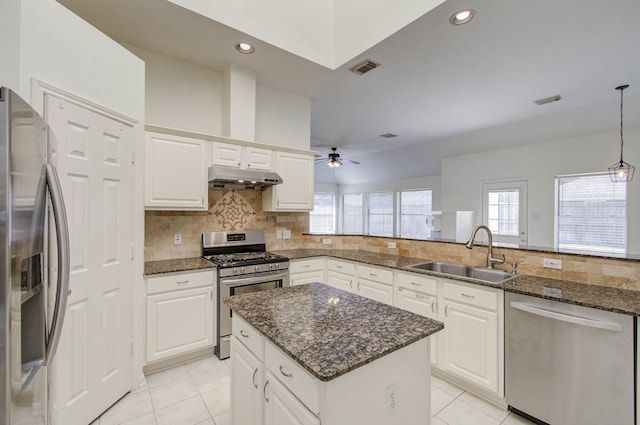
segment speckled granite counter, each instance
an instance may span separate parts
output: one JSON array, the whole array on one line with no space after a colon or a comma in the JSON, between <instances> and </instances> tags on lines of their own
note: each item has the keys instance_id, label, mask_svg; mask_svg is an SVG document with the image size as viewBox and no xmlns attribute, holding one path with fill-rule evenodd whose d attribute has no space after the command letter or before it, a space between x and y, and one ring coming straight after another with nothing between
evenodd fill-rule
<instances>
[{"instance_id":1,"label":"speckled granite counter","mask_svg":"<svg viewBox=\"0 0 640 425\"><path fill-rule=\"evenodd\" d=\"M586 284L527 275L521 275L517 278L502 285L505 291L518 293L589 307L625 314L640 316L640 292L597 285ZM545 295L545 288L559 289L561 293L556 296Z\"/></svg>"},{"instance_id":2,"label":"speckled granite counter","mask_svg":"<svg viewBox=\"0 0 640 425\"><path fill-rule=\"evenodd\" d=\"M443 329L442 323L320 283L302 285L229 297L225 302L232 310L313 375L323 381L331 380ZM330 300L340 300L334 304Z\"/></svg>"},{"instance_id":3,"label":"speckled granite counter","mask_svg":"<svg viewBox=\"0 0 640 425\"><path fill-rule=\"evenodd\" d=\"M148 261L144 263L144 274L145 276L157 274L205 269L216 268L215 264L200 257L190 257L192 258L177 259L153 261Z\"/></svg>"},{"instance_id":4,"label":"speckled granite counter","mask_svg":"<svg viewBox=\"0 0 640 425\"><path fill-rule=\"evenodd\" d=\"M463 277L447 276L448 279L463 281L470 283L502 289L506 291L520 293L593 308L625 314L640 316L640 292L604 286L553 279L529 275L519 275L518 277L503 284L480 283ZM353 250L305 249L278 251L279 254L284 255L293 260L321 256L326 256L380 266L403 270L405 266L430 260ZM544 287L561 289L561 296L544 295ZM443 277L441 275L427 271L412 271L411 272Z\"/></svg>"}]
</instances>

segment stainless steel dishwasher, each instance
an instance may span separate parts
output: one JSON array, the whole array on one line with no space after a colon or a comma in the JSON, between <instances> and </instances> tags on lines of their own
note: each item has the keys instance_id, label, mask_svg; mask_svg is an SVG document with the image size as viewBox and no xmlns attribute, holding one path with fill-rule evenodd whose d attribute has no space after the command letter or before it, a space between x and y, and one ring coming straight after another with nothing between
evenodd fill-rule
<instances>
[{"instance_id":1,"label":"stainless steel dishwasher","mask_svg":"<svg viewBox=\"0 0 640 425\"><path fill-rule=\"evenodd\" d=\"M614 424L618 425L635 424L635 363L634 358L636 317L507 292L505 298L505 380L506 400L510 410L539 423L562 425Z\"/></svg>"}]
</instances>

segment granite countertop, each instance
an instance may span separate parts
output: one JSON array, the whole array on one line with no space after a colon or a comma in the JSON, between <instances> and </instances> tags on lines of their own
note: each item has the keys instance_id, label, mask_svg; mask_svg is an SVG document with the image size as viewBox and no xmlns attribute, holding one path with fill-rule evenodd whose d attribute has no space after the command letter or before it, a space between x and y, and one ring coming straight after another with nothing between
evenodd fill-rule
<instances>
[{"instance_id":1,"label":"granite countertop","mask_svg":"<svg viewBox=\"0 0 640 425\"><path fill-rule=\"evenodd\" d=\"M518 275L518 277L503 284L480 283L460 277L451 276L447 278L524 294L625 314L640 316L640 291L634 291L598 285L560 280L528 275ZM355 250L309 249L273 251L292 260L324 256L401 270L408 265L428 261L427 259L402 256ZM199 257L154 261L144 262L144 276L157 274L202 269L216 268L214 264ZM561 289L560 296L552 296L544 293L544 287ZM413 272L442 277L429 271Z\"/></svg>"},{"instance_id":2,"label":"granite countertop","mask_svg":"<svg viewBox=\"0 0 640 425\"><path fill-rule=\"evenodd\" d=\"M502 286L505 291L534 296L613 312L631 315L640 316L640 292L610 287L526 275L519 275L516 279L506 282ZM559 289L561 293L554 293L553 289ZM544 290L549 287L552 291Z\"/></svg>"},{"instance_id":3,"label":"granite countertop","mask_svg":"<svg viewBox=\"0 0 640 425\"><path fill-rule=\"evenodd\" d=\"M224 301L231 309L319 380L329 381L443 329L443 323L320 283L311 283L303 285L268 290L230 297Z\"/></svg>"},{"instance_id":4,"label":"granite countertop","mask_svg":"<svg viewBox=\"0 0 640 425\"><path fill-rule=\"evenodd\" d=\"M144 263L144 275L146 276L150 275L194 270L205 269L216 269L216 265L213 263L200 257L192 257L190 258L176 259L152 261L148 261Z\"/></svg>"}]
</instances>

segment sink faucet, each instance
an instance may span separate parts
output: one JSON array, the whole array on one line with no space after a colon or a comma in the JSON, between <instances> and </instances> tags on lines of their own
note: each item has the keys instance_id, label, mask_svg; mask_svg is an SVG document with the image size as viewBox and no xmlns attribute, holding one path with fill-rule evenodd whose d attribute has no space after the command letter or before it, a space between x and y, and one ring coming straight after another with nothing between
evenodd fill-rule
<instances>
[{"instance_id":1,"label":"sink faucet","mask_svg":"<svg viewBox=\"0 0 640 425\"><path fill-rule=\"evenodd\" d=\"M471 249L473 248L473 244L476 234L478 230L483 229L487 231L488 237L488 248L487 263L486 267L492 269L494 268L494 264L503 264L505 261L504 253L502 259L498 258L494 258L492 252L492 234L490 230L487 226L483 225L477 225L473 230L470 239L465 243L466 248Z\"/></svg>"}]
</instances>

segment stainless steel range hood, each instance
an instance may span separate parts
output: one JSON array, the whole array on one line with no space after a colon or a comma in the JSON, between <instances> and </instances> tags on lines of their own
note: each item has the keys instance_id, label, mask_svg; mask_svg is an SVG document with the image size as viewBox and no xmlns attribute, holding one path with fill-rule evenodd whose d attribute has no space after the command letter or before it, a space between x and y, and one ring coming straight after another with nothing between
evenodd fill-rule
<instances>
[{"instance_id":1,"label":"stainless steel range hood","mask_svg":"<svg viewBox=\"0 0 640 425\"><path fill-rule=\"evenodd\" d=\"M282 183L282 179L277 173L268 171L244 169L240 169L218 166L211 166L208 170L209 187L215 189L244 190L262 190L266 187Z\"/></svg>"}]
</instances>

